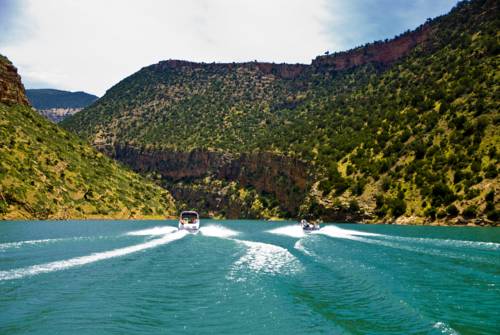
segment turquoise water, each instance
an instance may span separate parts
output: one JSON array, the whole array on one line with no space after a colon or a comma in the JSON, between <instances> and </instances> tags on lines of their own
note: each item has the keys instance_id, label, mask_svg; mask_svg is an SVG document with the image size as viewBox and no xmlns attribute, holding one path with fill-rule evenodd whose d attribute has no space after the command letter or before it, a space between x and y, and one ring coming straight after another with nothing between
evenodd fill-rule
<instances>
[{"instance_id":1,"label":"turquoise water","mask_svg":"<svg viewBox=\"0 0 500 335\"><path fill-rule=\"evenodd\" d=\"M200 234L195 235L178 232L174 221L1 222L0 227L0 334L143 334L147 333L182 334L498 334L500 318L500 229L491 228L417 227L343 224L326 226L317 233L305 235L293 222L272 223L261 221L220 221L204 220Z\"/></svg>"}]
</instances>

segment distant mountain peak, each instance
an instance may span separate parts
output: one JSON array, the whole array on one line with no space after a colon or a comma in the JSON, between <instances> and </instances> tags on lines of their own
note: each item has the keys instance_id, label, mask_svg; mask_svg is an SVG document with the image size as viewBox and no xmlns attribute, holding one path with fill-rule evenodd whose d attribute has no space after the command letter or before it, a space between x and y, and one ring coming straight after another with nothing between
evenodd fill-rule
<instances>
[{"instance_id":1,"label":"distant mountain peak","mask_svg":"<svg viewBox=\"0 0 500 335\"><path fill-rule=\"evenodd\" d=\"M25 91L33 107L42 115L55 122L59 122L68 116L72 115L80 111L94 102L99 98L97 96L81 91L73 92L56 89L29 89Z\"/></svg>"},{"instance_id":2,"label":"distant mountain peak","mask_svg":"<svg viewBox=\"0 0 500 335\"><path fill-rule=\"evenodd\" d=\"M98 97L94 95L81 91L72 92L56 89L43 88L45 89L27 89L26 92L29 100L36 109L65 108L84 108L86 107L98 99Z\"/></svg>"}]
</instances>

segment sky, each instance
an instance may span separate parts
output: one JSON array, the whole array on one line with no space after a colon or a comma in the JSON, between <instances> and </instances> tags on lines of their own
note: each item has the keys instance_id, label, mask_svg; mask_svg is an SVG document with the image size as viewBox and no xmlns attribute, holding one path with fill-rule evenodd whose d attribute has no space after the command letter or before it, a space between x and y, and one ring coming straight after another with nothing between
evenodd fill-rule
<instances>
[{"instance_id":1,"label":"sky","mask_svg":"<svg viewBox=\"0 0 500 335\"><path fill-rule=\"evenodd\" d=\"M145 66L167 59L180 59L201 62L238 62L254 60L281 63L310 63L313 58L324 53L346 50L366 43L392 37L422 24L426 19L445 14L456 4L456 0L203 0L0 0L0 53L8 57L18 69L26 88L54 88L73 91L84 91L101 96L116 83Z\"/></svg>"}]
</instances>

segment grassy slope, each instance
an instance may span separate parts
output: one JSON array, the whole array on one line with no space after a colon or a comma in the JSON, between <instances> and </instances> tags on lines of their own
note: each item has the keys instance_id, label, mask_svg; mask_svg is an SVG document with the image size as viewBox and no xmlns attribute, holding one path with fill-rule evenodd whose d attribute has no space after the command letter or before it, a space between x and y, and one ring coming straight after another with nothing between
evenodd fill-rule
<instances>
[{"instance_id":1,"label":"grassy slope","mask_svg":"<svg viewBox=\"0 0 500 335\"><path fill-rule=\"evenodd\" d=\"M175 212L175 205L169 193L151 182L104 156L74 135L51 123L26 106L17 106L9 107L0 103L0 218L6 219L31 218L136 218L173 216Z\"/></svg>"}]
</instances>

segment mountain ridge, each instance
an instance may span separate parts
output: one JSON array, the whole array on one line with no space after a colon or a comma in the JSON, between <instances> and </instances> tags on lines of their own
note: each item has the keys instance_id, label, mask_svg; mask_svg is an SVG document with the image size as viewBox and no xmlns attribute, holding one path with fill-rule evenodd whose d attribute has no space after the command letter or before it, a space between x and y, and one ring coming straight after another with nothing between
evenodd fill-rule
<instances>
[{"instance_id":1,"label":"mountain ridge","mask_svg":"<svg viewBox=\"0 0 500 335\"><path fill-rule=\"evenodd\" d=\"M46 88L44 89L27 89L26 94L32 106L38 109L63 108L83 108L88 106L99 98L94 95L81 91L75 91L75 92L56 89L50 89Z\"/></svg>"}]
</instances>

